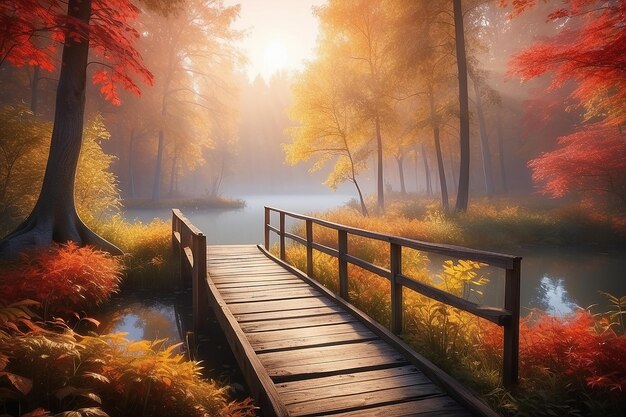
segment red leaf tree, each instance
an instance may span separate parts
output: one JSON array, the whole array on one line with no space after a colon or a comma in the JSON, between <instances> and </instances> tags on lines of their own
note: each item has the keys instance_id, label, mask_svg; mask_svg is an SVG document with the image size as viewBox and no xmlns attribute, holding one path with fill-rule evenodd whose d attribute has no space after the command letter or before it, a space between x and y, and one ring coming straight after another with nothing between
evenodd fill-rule
<instances>
[{"instance_id":1,"label":"red leaf tree","mask_svg":"<svg viewBox=\"0 0 626 417\"><path fill-rule=\"evenodd\" d=\"M529 163L533 171L533 177L540 185L544 193L557 197L573 192L578 192L591 199L604 196L616 197L622 211L626 206L626 177L624 145L626 138L622 132L626 117L626 35L624 28L626 16L626 1L609 2L598 0L564 0L547 17L548 22L560 28L556 36L539 41L514 57L511 62L511 71L526 80L546 74L553 75L549 89L556 90L568 84L573 86L569 97L584 110L583 124L587 124L570 135L559 138L559 149L544 154ZM513 0L513 17L536 5L540 0Z\"/></svg>"},{"instance_id":2,"label":"red leaf tree","mask_svg":"<svg viewBox=\"0 0 626 417\"><path fill-rule=\"evenodd\" d=\"M574 192L580 193L582 198L591 202L599 196L605 197L606 202L616 204L621 207L626 207L626 138L613 126L608 127L602 124L593 124L575 133L558 138L559 148L530 161L529 165L533 171L533 181L542 184L542 192L553 197L561 197Z\"/></svg>"},{"instance_id":3,"label":"red leaf tree","mask_svg":"<svg viewBox=\"0 0 626 417\"><path fill-rule=\"evenodd\" d=\"M20 0L0 3L0 59L16 66L36 65L49 70L54 68L53 50L55 42L62 42L63 46L50 151L40 195L31 215L13 232L0 242L0 255L13 256L27 246L45 246L51 243L72 241L82 245L91 245L115 253L121 253L117 248L94 233L79 219L74 202L74 180L82 139L87 71L91 49L94 63L104 68L95 73L93 81L100 85L102 93L113 103L119 102L117 91L118 86L140 94L135 79L152 84L152 77L132 43L139 35L130 23L139 15L139 10L128 0ZM152 0L157 5L165 0ZM38 38L45 38L48 42L39 42Z\"/></svg>"}]
</instances>

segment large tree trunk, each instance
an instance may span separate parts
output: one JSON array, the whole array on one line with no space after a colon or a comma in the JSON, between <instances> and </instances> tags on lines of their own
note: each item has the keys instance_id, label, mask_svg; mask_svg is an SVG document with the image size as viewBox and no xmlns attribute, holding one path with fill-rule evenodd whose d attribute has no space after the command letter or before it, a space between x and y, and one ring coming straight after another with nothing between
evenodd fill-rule
<instances>
[{"instance_id":1,"label":"large tree trunk","mask_svg":"<svg viewBox=\"0 0 626 417\"><path fill-rule=\"evenodd\" d=\"M463 212L467 211L469 196L470 146L469 105L468 95L467 66L465 48L463 19L462 4L461 0L453 0L456 52L459 90L460 150L459 184L458 188L456 204L456 212Z\"/></svg>"},{"instance_id":2,"label":"large tree trunk","mask_svg":"<svg viewBox=\"0 0 626 417\"><path fill-rule=\"evenodd\" d=\"M74 182L82 142L86 84L86 70L89 47L88 35L79 40L72 36L66 36L62 57L62 62L57 90L54 123L49 154L41 191L35 207L28 218L12 233L0 242L0 255L5 256L14 256L28 246L46 246L54 242L64 243L70 241L83 245L90 245L121 255L120 250L94 233L80 219L76 211L74 197ZM91 13L91 0L68 0L68 16L87 26ZM68 23L68 31L83 33L82 29L73 28L72 23Z\"/></svg>"},{"instance_id":3,"label":"large tree trunk","mask_svg":"<svg viewBox=\"0 0 626 417\"><path fill-rule=\"evenodd\" d=\"M384 214L384 194L383 161L383 148L380 123L380 119L377 115L375 118L375 126L377 146L377 210L379 214Z\"/></svg>"},{"instance_id":4,"label":"large tree trunk","mask_svg":"<svg viewBox=\"0 0 626 417\"><path fill-rule=\"evenodd\" d=\"M474 78L472 78L474 94L475 94L475 101L479 124L480 140L485 186L485 191L488 198L492 197L494 193L494 186L492 164L487 131L480 92L478 85Z\"/></svg>"},{"instance_id":5,"label":"large tree trunk","mask_svg":"<svg viewBox=\"0 0 626 417\"><path fill-rule=\"evenodd\" d=\"M395 156L398 166L400 183L401 193L403 196L406 195L406 190L404 174L403 163L403 156Z\"/></svg>"}]
</instances>

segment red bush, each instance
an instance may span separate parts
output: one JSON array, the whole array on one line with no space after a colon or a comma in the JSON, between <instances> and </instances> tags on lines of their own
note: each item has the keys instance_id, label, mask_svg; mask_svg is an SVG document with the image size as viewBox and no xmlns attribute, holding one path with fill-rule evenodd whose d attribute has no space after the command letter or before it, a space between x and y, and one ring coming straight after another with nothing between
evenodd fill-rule
<instances>
[{"instance_id":1,"label":"red bush","mask_svg":"<svg viewBox=\"0 0 626 417\"><path fill-rule=\"evenodd\" d=\"M626 390L626 335L618 335L609 328L601 332L597 332L594 318L589 312L581 311L566 318L553 317L545 313L535 313L520 322L520 375L524 378L540 378L546 371L557 375L561 375L578 381L593 389ZM490 355L500 355L502 351L502 336L501 329L490 327L483 332L483 347Z\"/></svg>"},{"instance_id":2,"label":"red bush","mask_svg":"<svg viewBox=\"0 0 626 417\"><path fill-rule=\"evenodd\" d=\"M113 292L117 291L123 267L120 260L108 254L89 247L79 247L71 242L66 245L56 245L46 249L31 250L21 254L17 260L0 266L0 297L7 302L30 299L40 302L44 309L44 314L66 314L88 309L107 300Z\"/></svg>"}]
</instances>

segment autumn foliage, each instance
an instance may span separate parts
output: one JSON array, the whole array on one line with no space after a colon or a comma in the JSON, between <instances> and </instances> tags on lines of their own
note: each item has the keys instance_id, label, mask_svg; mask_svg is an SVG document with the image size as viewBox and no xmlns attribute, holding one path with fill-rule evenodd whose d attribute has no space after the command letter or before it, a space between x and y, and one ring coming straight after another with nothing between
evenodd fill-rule
<instances>
[{"instance_id":1,"label":"autumn foliage","mask_svg":"<svg viewBox=\"0 0 626 417\"><path fill-rule=\"evenodd\" d=\"M44 309L44 316L51 314L67 315L89 309L106 301L119 285L123 266L119 259L89 247L79 247L71 242L66 245L54 245L47 249L32 250L22 253L17 260L4 262L0 269L0 292L5 301L12 302L24 299L39 301Z\"/></svg>"},{"instance_id":2,"label":"autumn foliage","mask_svg":"<svg viewBox=\"0 0 626 417\"><path fill-rule=\"evenodd\" d=\"M139 14L139 10L130 0L93 0L92 5L91 19L88 27L79 21L68 16L66 3L59 1L43 2L36 0L19 0L0 4L0 23L4 29L0 33L0 62L6 60L14 66L38 66L49 73L58 66L56 52L59 44L68 36L78 39L89 36L91 50L94 54L94 63L105 63L92 76L93 82L100 87L101 92L105 98L114 104L120 104L118 86L137 94L141 92L135 80L139 79L148 84L152 84L152 75L144 65L140 55L133 45L139 34L132 24ZM65 33L65 27L72 27L71 31Z\"/></svg>"},{"instance_id":3,"label":"autumn foliage","mask_svg":"<svg viewBox=\"0 0 626 417\"><path fill-rule=\"evenodd\" d=\"M598 329L596 321L592 314L587 311L580 311L566 318L553 317L543 312L535 312L520 322L520 369L521 377L527 380L541 381L548 374L562 376L566 379L595 390L607 390L622 392L626 390L626 362L623 358L623 354L626 350L626 335L619 335L610 328L603 327ZM483 348L491 355L498 357L502 349L502 337L500 329L494 328L483 331Z\"/></svg>"},{"instance_id":4,"label":"autumn foliage","mask_svg":"<svg viewBox=\"0 0 626 417\"><path fill-rule=\"evenodd\" d=\"M571 193L581 193L589 202L597 197L617 197L617 201L622 209L626 200L626 161L624 141L621 127L626 121L626 32L622 29L626 11L626 1L608 2L589 0L564 0L548 14L547 21L559 29L556 35L538 41L511 59L511 72L525 81L547 74L552 75L548 90L567 88L570 92L568 98L575 104L569 109L580 108L585 111L581 123L590 123L571 134L558 139L558 149L542 155L528 164L533 171L533 179L539 183L543 193L556 197ZM511 2L513 6L512 16L516 16L537 4L538 0L516 0ZM547 111L551 118L553 112Z\"/></svg>"},{"instance_id":5,"label":"autumn foliage","mask_svg":"<svg viewBox=\"0 0 626 417\"><path fill-rule=\"evenodd\" d=\"M601 124L594 124L572 134L558 138L559 149L546 153L528 163L533 171L533 180L542 185L542 192L553 197L561 197L574 191L581 193L583 198L591 200L601 196L610 201L623 205L626 201L626 140L616 127L608 127Z\"/></svg>"}]
</instances>

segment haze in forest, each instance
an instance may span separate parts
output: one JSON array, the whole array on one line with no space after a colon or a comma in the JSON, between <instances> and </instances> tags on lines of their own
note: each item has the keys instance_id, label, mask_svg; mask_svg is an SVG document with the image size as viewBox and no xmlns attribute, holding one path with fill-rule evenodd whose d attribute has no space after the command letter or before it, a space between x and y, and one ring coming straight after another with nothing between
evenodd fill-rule
<instances>
[{"instance_id":1,"label":"haze in forest","mask_svg":"<svg viewBox=\"0 0 626 417\"><path fill-rule=\"evenodd\" d=\"M454 202L460 178L458 87L451 5L444 2L385 2L264 1L219 2L189 0L168 16L140 5L140 16L133 24L140 35L135 46L153 77L153 86L138 83L137 92L124 90L124 77L112 78L105 65L89 64L88 75L95 83L88 83L85 119L94 131L94 140L110 158L110 171L124 201L196 197L237 197L252 193L325 193L337 189L356 198L383 192L426 195L446 205ZM511 19L512 8L500 7L499 2L465 1L463 5L468 76L470 129L469 176L470 199L500 194L529 195L539 191L542 181L533 183L530 162L559 147L558 138L572 134L588 118L583 108L573 106L573 87L549 88L552 79L545 75L525 81L512 59L539 39L559 33L561 22L545 22L551 6L543 3ZM52 120L60 49L49 48L50 65L22 66L2 65L2 106L19 105L35 114L45 130L45 120ZM337 120L323 119L328 111Z\"/></svg>"}]
</instances>

